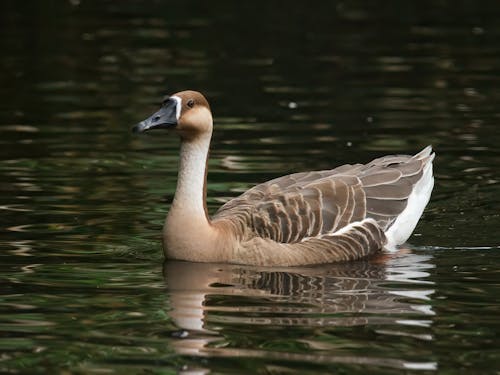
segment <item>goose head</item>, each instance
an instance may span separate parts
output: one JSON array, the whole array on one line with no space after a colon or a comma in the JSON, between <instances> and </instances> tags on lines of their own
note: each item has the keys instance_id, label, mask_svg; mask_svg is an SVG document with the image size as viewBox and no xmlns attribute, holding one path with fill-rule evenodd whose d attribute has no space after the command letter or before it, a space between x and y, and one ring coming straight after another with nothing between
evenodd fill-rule
<instances>
[{"instance_id":1,"label":"goose head","mask_svg":"<svg viewBox=\"0 0 500 375\"><path fill-rule=\"evenodd\" d=\"M211 135L213 127L213 121L212 116L208 102L204 96L200 93L195 91L187 90L165 97L159 110L147 119L137 124L132 130L134 133L140 133L155 129L171 129L178 133L183 140L189 140L194 139L206 134Z\"/></svg>"}]
</instances>

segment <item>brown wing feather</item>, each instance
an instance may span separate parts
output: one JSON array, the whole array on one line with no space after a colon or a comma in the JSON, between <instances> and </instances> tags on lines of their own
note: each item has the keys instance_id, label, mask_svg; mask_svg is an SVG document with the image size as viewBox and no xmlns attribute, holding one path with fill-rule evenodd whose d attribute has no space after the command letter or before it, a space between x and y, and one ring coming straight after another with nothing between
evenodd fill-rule
<instances>
[{"instance_id":1,"label":"brown wing feather","mask_svg":"<svg viewBox=\"0 0 500 375\"><path fill-rule=\"evenodd\" d=\"M228 202L219 209L213 220L229 219L242 228L247 228L260 237L283 243L296 243L313 238L321 238L327 241L327 236L352 223L372 217L383 231L388 228L405 208L414 185L421 177L424 166L431 156L429 148L414 156L398 155L379 158L365 165L344 165L331 170L298 173L277 178L256 186L240 196Z\"/></svg>"},{"instance_id":2,"label":"brown wing feather","mask_svg":"<svg viewBox=\"0 0 500 375\"><path fill-rule=\"evenodd\" d=\"M320 178L312 181L310 176L285 176L284 182L288 185L284 190L277 187L280 181L260 186L227 203L214 215L214 220L236 216L236 212L244 213L246 223L258 236L282 243L295 243L301 241L305 238L318 237L332 233L354 221L359 221L365 219L365 195L360 181L357 177L341 175L331 176L327 173L319 173L315 176ZM296 181L302 182L300 186Z\"/></svg>"},{"instance_id":3,"label":"brown wing feather","mask_svg":"<svg viewBox=\"0 0 500 375\"><path fill-rule=\"evenodd\" d=\"M274 242L270 248L269 239L258 237L252 237L244 247L244 251L236 252L236 262L246 264L253 264L271 266L277 265L286 266L306 265L355 260L376 253L384 246L386 239L384 232L373 219L366 219L360 222L353 223L341 231L317 237L307 238L302 241L294 243L280 243ZM271 248L272 252L267 250Z\"/></svg>"},{"instance_id":4,"label":"brown wing feather","mask_svg":"<svg viewBox=\"0 0 500 375\"><path fill-rule=\"evenodd\" d=\"M374 160L365 166L367 167L359 173L359 177L362 182L366 197L367 217L374 218L385 231L395 220L400 213L406 208L407 202L415 184L422 176L424 166L429 161L429 156L421 153L414 156L406 156L402 155L388 156Z\"/></svg>"}]
</instances>

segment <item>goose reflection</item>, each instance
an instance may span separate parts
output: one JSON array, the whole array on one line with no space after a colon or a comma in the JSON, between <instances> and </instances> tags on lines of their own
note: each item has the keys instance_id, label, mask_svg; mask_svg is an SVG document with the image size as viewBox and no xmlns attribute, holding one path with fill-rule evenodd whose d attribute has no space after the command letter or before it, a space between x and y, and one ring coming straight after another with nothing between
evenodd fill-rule
<instances>
[{"instance_id":1,"label":"goose reflection","mask_svg":"<svg viewBox=\"0 0 500 375\"><path fill-rule=\"evenodd\" d=\"M313 328L344 327L365 325L374 327L376 332L383 335L408 336L423 340L431 340L433 336L425 329L431 325L430 316L435 315L429 302L433 283L428 280L431 256L408 253L406 254L386 255L373 259L349 263L295 268L271 268L222 264L213 264L167 261L164 265L164 275L167 285L171 310L169 315L180 330L176 335L184 339L174 340L173 346L180 354L199 355L243 355L239 349L237 354L228 354L224 344L216 345L212 342L222 341L226 331L253 331L266 335L266 330L274 330L282 328L299 329L303 327ZM309 340L306 344L315 349L325 349L324 344L316 340ZM405 327L421 327L418 331Z\"/></svg>"}]
</instances>

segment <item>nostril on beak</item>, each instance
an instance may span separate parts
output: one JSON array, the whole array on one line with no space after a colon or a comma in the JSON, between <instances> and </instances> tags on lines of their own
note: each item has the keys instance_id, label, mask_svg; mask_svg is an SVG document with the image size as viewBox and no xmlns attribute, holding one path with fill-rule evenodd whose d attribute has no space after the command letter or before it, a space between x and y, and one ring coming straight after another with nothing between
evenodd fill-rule
<instances>
[{"instance_id":1,"label":"nostril on beak","mask_svg":"<svg viewBox=\"0 0 500 375\"><path fill-rule=\"evenodd\" d=\"M159 116L154 116L153 121L156 122L159 120L160 120L161 116L157 115Z\"/></svg>"}]
</instances>

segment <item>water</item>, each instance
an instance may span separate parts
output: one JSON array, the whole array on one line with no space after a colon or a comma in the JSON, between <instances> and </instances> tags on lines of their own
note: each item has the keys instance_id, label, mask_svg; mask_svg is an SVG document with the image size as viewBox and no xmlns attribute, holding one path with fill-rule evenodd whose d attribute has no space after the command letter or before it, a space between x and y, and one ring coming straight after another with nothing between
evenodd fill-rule
<instances>
[{"instance_id":1,"label":"water","mask_svg":"<svg viewBox=\"0 0 500 375\"><path fill-rule=\"evenodd\" d=\"M369 1L305 3L271 2L219 2L55 1L0 3L0 234L0 372L5 373L250 373L500 373L499 200L500 39L499 8L496 1L385 2L377 5ZM290 172L327 168L349 162L362 162L387 153L411 153L431 143L436 150L436 185L432 200L406 250L360 262L309 268L283 269L163 262L160 240L163 219L175 190L178 140L163 133L140 137L129 134L132 125L155 111L162 95L189 88L200 90L209 97L217 124L212 146L208 189L210 210L255 184Z\"/></svg>"}]
</instances>

